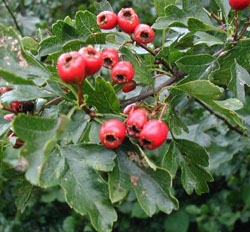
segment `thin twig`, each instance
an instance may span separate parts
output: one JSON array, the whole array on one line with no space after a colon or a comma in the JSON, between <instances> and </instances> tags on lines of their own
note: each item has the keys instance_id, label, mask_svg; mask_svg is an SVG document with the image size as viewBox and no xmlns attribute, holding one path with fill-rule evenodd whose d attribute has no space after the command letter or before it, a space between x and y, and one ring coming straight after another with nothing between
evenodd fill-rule
<instances>
[{"instance_id":1,"label":"thin twig","mask_svg":"<svg viewBox=\"0 0 250 232\"><path fill-rule=\"evenodd\" d=\"M21 36L23 36L23 34L21 28L19 26L15 16L11 10L6 0L3 0L3 2L5 6L5 7L9 13L13 20L16 27L19 32L20 32Z\"/></svg>"},{"instance_id":2,"label":"thin twig","mask_svg":"<svg viewBox=\"0 0 250 232\"><path fill-rule=\"evenodd\" d=\"M208 111L208 112L224 122L230 130L233 130L242 136L248 137L248 135L241 130L240 130L238 126L235 126L230 123L226 118L214 111L210 108L204 103L201 101L197 99L195 99L195 101Z\"/></svg>"},{"instance_id":3,"label":"thin twig","mask_svg":"<svg viewBox=\"0 0 250 232\"><path fill-rule=\"evenodd\" d=\"M151 89L135 97L129 99L123 100L121 102L121 107L124 107L131 104L135 102L137 102L141 101L154 94L157 93L163 88L167 86L169 86L185 76L187 74L185 74L181 72L176 72L176 74L165 82L160 85L156 88L155 89Z\"/></svg>"}]
</instances>

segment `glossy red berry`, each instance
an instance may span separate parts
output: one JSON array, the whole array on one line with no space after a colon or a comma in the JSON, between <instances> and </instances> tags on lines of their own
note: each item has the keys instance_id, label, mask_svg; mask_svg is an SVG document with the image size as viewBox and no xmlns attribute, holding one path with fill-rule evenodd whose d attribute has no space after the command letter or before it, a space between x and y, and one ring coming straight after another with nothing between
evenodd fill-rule
<instances>
[{"instance_id":1,"label":"glossy red berry","mask_svg":"<svg viewBox=\"0 0 250 232\"><path fill-rule=\"evenodd\" d=\"M26 113L33 112L34 108L34 102L30 101L15 101L10 104L11 109L17 113Z\"/></svg>"},{"instance_id":2,"label":"glossy red berry","mask_svg":"<svg viewBox=\"0 0 250 232\"><path fill-rule=\"evenodd\" d=\"M103 61L101 52L100 52L93 47L93 46L90 45L86 47L82 47L79 51L80 55L81 54L85 61L86 65L86 75L92 75L96 73L101 69Z\"/></svg>"},{"instance_id":3,"label":"glossy red berry","mask_svg":"<svg viewBox=\"0 0 250 232\"><path fill-rule=\"evenodd\" d=\"M85 61L83 57L76 51L71 51L73 52L64 53L58 58L57 65L57 70L60 77L64 82L69 83L78 83L84 80L85 76Z\"/></svg>"},{"instance_id":4,"label":"glossy red berry","mask_svg":"<svg viewBox=\"0 0 250 232\"><path fill-rule=\"evenodd\" d=\"M117 50L113 48L105 48L102 52L103 66L109 69L111 69L113 66L119 62L119 55Z\"/></svg>"},{"instance_id":5,"label":"glossy red berry","mask_svg":"<svg viewBox=\"0 0 250 232\"><path fill-rule=\"evenodd\" d=\"M242 10L246 8L250 5L250 0L229 0L229 3L232 9L237 10Z\"/></svg>"},{"instance_id":6,"label":"glossy red berry","mask_svg":"<svg viewBox=\"0 0 250 232\"><path fill-rule=\"evenodd\" d=\"M136 12L131 8L123 8L118 12L117 17L117 21L119 26L121 30L127 33L133 33L134 29L139 25L140 21L138 16Z\"/></svg>"},{"instance_id":7,"label":"glossy red berry","mask_svg":"<svg viewBox=\"0 0 250 232\"><path fill-rule=\"evenodd\" d=\"M114 83L123 84L132 80L134 76L134 70L132 64L128 61L119 61L111 70L111 77Z\"/></svg>"},{"instance_id":8,"label":"glossy red berry","mask_svg":"<svg viewBox=\"0 0 250 232\"><path fill-rule=\"evenodd\" d=\"M151 150L156 148L162 145L167 138L168 132L168 128L166 124L163 121L155 119L153 119L146 122L142 130L139 135L139 141L141 146L147 149Z\"/></svg>"},{"instance_id":9,"label":"glossy red berry","mask_svg":"<svg viewBox=\"0 0 250 232\"><path fill-rule=\"evenodd\" d=\"M135 104L137 103L133 103L128 105L123 109L123 113L128 115L128 114L134 110L139 108L139 105Z\"/></svg>"},{"instance_id":10,"label":"glossy red berry","mask_svg":"<svg viewBox=\"0 0 250 232\"><path fill-rule=\"evenodd\" d=\"M131 112L130 112L127 118L125 123L127 131L127 132L130 136L134 138L138 138L140 133L142 130L145 124L148 120L148 114L146 110L144 109L137 109Z\"/></svg>"},{"instance_id":11,"label":"glossy red berry","mask_svg":"<svg viewBox=\"0 0 250 232\"><path fill-rule=\"evenodd\" d=\"M100 140L102 144L106 147L110 149L114 149L120 146L124 140L126 135L126 129L124 123L117 119L110 119L102 124L99 134Z\"/></svg>"},{"instance_id":12,"label":"glossy red berry","mask_svg":"<svg viewBox=\"0 0 250 232\"><path fill-rule=\"evenodd\" d=\"M153 41L155 37L155 33L151 26L150 26L146 24L140 24L135 28L134 33L134 38L137 43L147 44Z\"/></svg>"},{"instance_id":13,"label":"glossy red berry","mask_svg":"<svg viewBox=\"0 0 250 232\"><path fill-rule=\"evenodd\" d=\"M102 29L108 30L109 29L114 29L112 28L116 27L117 23L117 16L114 12L110 11L104 11L100 12L97 16L97 25Z\"/></svg>"},{"instance_id":14,"label":"glossy red berry","mask_svg":"<svg viewBox=\"0 0 250 232\"><path fill-rule=\"evenodd\" d=\"M135 89L137 84L136 83L134 80L132 80L128 82L123 85L122 90L124 93L127 93Z\"/></svg>"}]
</instances>

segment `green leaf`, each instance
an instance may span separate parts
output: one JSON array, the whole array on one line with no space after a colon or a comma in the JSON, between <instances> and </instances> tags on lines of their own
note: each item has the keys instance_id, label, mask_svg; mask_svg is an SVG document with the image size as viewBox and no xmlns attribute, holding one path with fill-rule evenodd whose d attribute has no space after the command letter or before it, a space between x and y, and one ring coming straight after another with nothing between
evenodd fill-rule
<instances>
[{"instance_id":1,"label":"green leaf","mask_svg":"<svg viewBox=\"0 0 250 232\"><path fill-rule=\"evenodd\" d=\"M237 63L237 61L235 61L233 65L231 67L231 79L228 88L233 91L234 97L238 98L240 101L245 102L245 85L250 86L250 76L247 70Z\"/></svg>"},{"instance_id":2,"label":"green leaf","mask_svg":"<svg viewBox=\"0 0 250 232\"><path fill-rule=\"evenodd\" d=\"M219 98L223 92L223 89L215 85L209 81L205 80L199 80L195 81L192 81L182 84L174 86L173 88L176 89L183 91L189 95L200 100L205 101L205 102L214 100Z\"/></svg>"},{"instance_id":3,"label":"green leaf","mask_svg":"<svg viewBox=\"0 0 250 232\"><path fill-rule=\"evenodd\" d=\"M180 83L189 81L191 80L206 79L211 73L219 68L219 65L215 58L210 55L206 54L200 54L198 55L187 55L179 59L176 63L179 69L185 73L189 75L188 78L183 79Z\"/></svg>"},{"instance_id":4,"label":"green leaf","mask_svg":"<svg viewBox=\"0 0 250 232\"><path fill-rule=\"evenodd\" d=\"M215 0L215 1L219 7L223 14L225 20L226 19L227 21L229 13L231 9L230 4L229 6L229 1L219 0Z\"/></svg>"},{"instance_id":5,"label":"green leaf","mask_svg":"<svg viewBox=\"0 0 250 232\"><path fill-rule=\"evenodd\" d=\"M112 203L118 201L125 197L128 191L132 188L135 192L138 201L140 205L147 215L151 216L159 210L169 214L174 209L178 209L178 202L176 198L170 193L170 189L172 182L169 172L161 168L157 168L154 170L150 168L147 161L145 157L138 148L131 145L124 145L117 150L117 156L116 165L113 171L109 175L109 186Z\"/></svg>"},{"instance_id":6,"label":"green leaf","mask_svg":"<svg viewBox=\"0 0 250 232\"><path fill-rule=\"evenodd\" d=\"M196 38L194 40L194 45L202 44L206 44L209 48L210 47L217 45L223 45L224 43L223 41L205 32L197 32L194 34Z\"/></svg>"},{"instance_id":7,"label":"green leaf","mask_svg":"<svg viewBox=\"0 0 250 232\"><path fill-rule=\"evenodd\" d=\"M73 142L75 144L79 142L83 136L85 131L88 127L88 123L90 123L90 117L82 110L78 110L72 115L68 125L62 136L62 143L67 144L68 144L71 142Z\"/></svg>"},{"instance_id":8,"label":"green leaf","mask_svg":"<svg viewBox=\"0 0 250 232\"><path fill-rule=\"evenodd\" d=\"M109 1L105 0L103 0L100 2L95 1L94 4L95 7L98 13L104 11L113 11L112 8L111 3L110 5Z\"/></svg>"},{"instance_id":9,"label":"green leaf","mask_svg":"<svg viewBox=\"0 0 250 232\"><path fill-rule=\"evenodd\" d=\"M28 182L23 180L22 182L18 184L15 188L15 193L17 197L16 196L15 204L18 210L23 213L27 205L31 195L33 189L33 185L32 185Z\"/></svg>"},{"instance_id":10,"label":"green leaf","mask_svg":"<svg viewBox=\"0 0 250 232\"><path fill-rule=\"evenodd\" d=\"M34 100L38 98L39 98L53 97L55 95L50 94L50 93L39 88L35 86L27 85L18 85L11 91L9 91L2 95L1 97L1 101L4 103L10 103L14 101L25 101Z\"/></svg>"},{"instance_id":11,"label":"green leaf","mask_svg":"<svg viewBox=\"0 0 250 232\"><path fill-rule=\"evenodd\" d=\"M117 220L117 215L110 202L108 194L108 185L103 179L99 171L109 172L114 168L114 161L115 155L113 151L105 149L101 146L93 145L88 145L74 145L60 148L60 152L65 158L67 168L62 178L60 184L65 193L67 202L74 210L83 215L88 214L92 224L97 231L111 231L112 229L113 222Z\"/></svg>"},{"instance_id":12,"label":"green leaf","mask_svg":"<svg viewBox=\"0 0 250 232\"><path fill-rule=\"evenodd\" d=\"M59 133L65 126L67 123L67 118L63 117L56 119L43 118L35 116L21 114L21 115L16 116L13 122L13 128L16 135L25 142L20 151L20 155L27 160L27 167L25 175L26 177L32 184L37 185L38 183L42 164L47 154L51 152L55 145L56 140Z\"/></svg>"},{"instance_id":13,"label":"green leaf","mask_svg":"<svg viewBox=\"0 0 250 232\"><path fill-rule=\"evenodd\" d=\"M30 54L26 53L23 49L19 37L12 28L6 28L0 23L0 32L1 30L0 39L0 76L8 82L15 84L33 84L42 85L50 77L50 73L45 66Z\"/></svg>"},{"instance_id":14,"label":"green leaf","mask_svg":"<svg viewBox=\"0 0 250 232\"><path fill-rule=\"evenodd\" d=\"M96 77L98 78L95 78L95 85L94 89L93 86L86 79L83 85L83 93L87 95L88 96L87 100L87 104L96 107L99 113L106 113L119 112L120 110L120 104L115 91L110 82L106 81L100 77Z\"/></svg>"},{"instance_id":15,"label":"green leaf","mask_svg":"<svg viewBox=\"0 0 250 232\"><path fill-rule=\"evenodd\" d=\"M169 170L172 175L175 176L178 168L181 168L181 181L184 188L188 194L192 194L195 189L196 194L201 194L209 191L207 183L213 180L211 174L204 168L208 166L208 155L205 149L198 144L192 141L180 139L181 140L175 140L171 143L169 148L163 159L162 166L168 170Z\"/></svg>"},{"instance_id":16,"label":"green leaf","mask_svg":"<svg viewBox=\"0 0 250 232\"><path fill-rule=\"evenodd\" d=\"M174 5L169 5L165 10L165 16L158 17L152 27L153 28L157 30L161 30L166 29L172 26L186 26L187 18L186 14L185 14L184 10L181 9Z\"/></svg>"},{"instance_id":17,"label":"green leaf","mask_svg":"<svg viewBox=\"0 0 250 232\"><path fill-rule=\"evenodd\" d=\"M230 110L238 110L242 108L243 106L243 104L239 99L235 98L230 98L225 100L219 101L213 101L222 108L224 108Z\"/></svg>"},{"instance_id":18,"label":"green leaf","mask_svg":"<svg viewBox=\"0 0 250 232\"><path fill-rule=\"evenodd\" d=\"M206 12L204 11L203 6L201 2L202 1L196 0L182 0L183 8L184 12L190 17L197 18L204 22L204 23L212 25L212 23Z\"/></svg>"},{"instance_id":19,"label":"green leaf","mask_svg":"<svg viewBox=\"0 0 250 232\"><path fill-rule=\"evenodd\" d=\"M169 5L174 5L176 2L176 0L154 0L154 5L156 9L157 16L165 16L165 8Z\"/></svg>"},{"instance_id":20,"label":"green leaf","mask_svg":"<svg viewBox=\"0 0 250 232\"><path fill-rule=\"evenodd\" d=\"M243 39L239 41L235 44L229 44L225 51L222 52L218 59L218 61L220 65L220 69L216 70L217 71L213 74L213 78L212 81L217 84L224 85L228 86L228 85L232 78L231 73L232 75L232 65L236 62L245 69L248 70L250 69L250 62L249 64L250 57L250 53L245 51L249 51L250 47L250 40L249 38L247 39Z\"/></svg>"},{"instance_id":21,"label":"green leaf","mask_svg":"<svg viewBox=\"0 0 250 232\"><path fill-rule=\"evenodd\" d=\"M182 9L174 5L170 5L165 8L165 16L162 16L163 14L161 10L161 17L158 18L152 26L155 29L166 29L172 26L187 26L189 17L196 18L200 20L205 24L212 25L212 24L209 18L203 9L203 7L200 1L196 0L183 0L183 5Z\"/></svg>"},{"instance_id":22,"label":"green leaf","mask_svg":"<svg viewBox=\"0 0 250 232\"><path fill-rule=\"evenodd\" d=\"M78 50L84 43L91 44L97 44L104 43L106 35L101 33L100 29L96 23L96 16L89 11L85 10L86 11L78 11L75 16L75 21L71 20L71 23L68 17L63 20L59 20L54 24L52 26L52 31L53 35L41 41L40 46L39 52L40 56L52 55L52 54L61 52L63 50Z\"/></svg>"},{"instance_id":23,"label":"green leaf","mask_svg":"<svg viewBox=\"0 0 250 232\"><path fill-rule=\"evenodd\" d=\"M197 18L190 17L187 22L189 30L193 32L198 31L196 32L201 31L199 32L204 31L214 31L218 32L219 31L218 28L213 26L214 25L207 24L203 21ZM222 29L221 32L225 33Z\"/></svg>"},{"instance_id":24,"label":"green leaf","mask_svg":"<svg viewBox=\"0 0 250 232\"><path fill-rule=\"evenodd\" d=\"M126 57L126 59L130 61L132 64L135 71L135 80L143 84L150 85L154 84L153 83L153 80L151 72L150 72L142 59L136 54L131 51L131 49L124 47L120 50L120 52L121 54Z\"/></svg>"}]
</instances>

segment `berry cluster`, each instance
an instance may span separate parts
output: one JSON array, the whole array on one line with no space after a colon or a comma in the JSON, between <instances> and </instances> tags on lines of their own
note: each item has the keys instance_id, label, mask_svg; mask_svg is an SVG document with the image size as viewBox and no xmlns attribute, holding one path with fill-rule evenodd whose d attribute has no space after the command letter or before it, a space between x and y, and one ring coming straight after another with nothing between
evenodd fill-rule
<instances>
[{"instance_id":1,"label":"berry cluster","mask_svg":"<svg viewBox=\"0 0 250 232\"><path fill-rule=\"evenodd\" d=\"M10 103L9 107L5 106L4 105L4 109L10 112L12 112L11 113L4 115L4 119L10 121L14 119L15 115L19 114L20 113L33 113L35 105L33 101L15 101ZM11 143L12 143L14 148L18 148L22 146L24 143L24 141L18 138L12 130L11 130L8 138ZM0 87L0 96L5 93L10 91L13 89L6 87Z\"/></svg>"},{"instance_id":2,"label":"berry cluster","mask_svg":"<svg viewBox=\"0 0 250 232\"><path fill-rule=\"evenodd\" d=\"M97 23L100 28L105 30L114 29L117 25L120 29L122 31L129 34L132 34L133 38L137 43L146 44L147 44L153 41L155 36L154 29L153 31L152 27L146 24L141 24L138 16L136 12L131 8L123 8L116 14L111 11L106 11L100 12L97 16Z\"/></svg>"},{"instance_id":3,"label":"berry cluster","mask_svg":"<svg viewBox=\"0 0 250 232\"><path fill-rule=\"evenodd\" d=\"M90 45L86 47L82 47L79 51L73 51L61 54L58 59L57 64L57 70L60 77L64 82L73 84L77 84L82 82L86 77L87 76L92 75L96 73L101 69L103 62L102 58L102 54L93 47L93 46Z\"/></svg>"},{"instance_id":4,"label":"berry cluster","mask_svg":"<svg viewBox=\"0 0 250 232\"><path fill-rule=\"evenodd\" d=\"M140 108L136 109L137 108L133 108L128 114L127 118L124 123L117 119L112 119L108 120L102 124L99 135L101 143L107 148L114 149L120 146L124 140L127 135L135 139L139 139L139 144L143 147L150 150L154 149L162 145L167 138L168 134L168 128L166 124L162 120L158 119L149 119L148 112L144 109Z\"/></svg>"},{"instance_id":5,"label":"berry cluster","mask_svg":"<svg viewBox=\"0 0 250 232\"><path fill-rule=\"evenodd\" d=\"M229 5L230 5L232 9L236 10L236 11L245 9L246 8L250 5L250 0L229 0Z\"/></svg>"},{"instance_id":6,"label":"berry cluster","mask_svg":"<svg viewBox=\"0 0 250 232\"><path fill-rule=\"evenodd\" d=\"M86 47L82 47L79 51L73 51L65 53L59 56L57 63L57 70L60 77L64 82L72 84L77 84L82 83L87 76L93 75L99 71L102 66L106 68L111 69L111 78L114 83L121 84L125 84L125 91L123 92L128 92L129 87L130 91L136 87L136 83L132 80L134 76L134 69L132 64L128 61L119 61L119 55L117 50L113 48L106 48L100 52L92 46L90 45Z\"/></svg>"}]
</instances>

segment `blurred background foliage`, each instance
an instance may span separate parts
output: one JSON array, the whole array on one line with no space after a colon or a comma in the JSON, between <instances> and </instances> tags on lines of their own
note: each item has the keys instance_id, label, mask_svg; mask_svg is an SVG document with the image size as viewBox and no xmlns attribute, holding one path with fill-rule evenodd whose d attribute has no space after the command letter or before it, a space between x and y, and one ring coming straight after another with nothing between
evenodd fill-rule
<instances>
[{"instance_id":1,"label":"blurred background foliage","mask_svg":"<svg viewBox=\"0 0 250 232\"><path fill-rule=\"evenodd\" d=\"M210 155L210 169L214 176L214 182L210 183L210 193L199 196L194 194L189 196L175 183L176 195L180 202L180 210L170 215L160 213L148 219L135 201L135 195L131 192L124 203L117 205L119 220L114 227L114 231L124 232L129 231L138 232L145 231L149 232L157 231L176 232L197 231L206 232L247 231L250 225L250 167L249 144L248 140L229 130L223 122L212 116L199 105L195 103L186 105L182 104L178 113L182 120L187 123L191 132L188 136L197 136L197 142L206 147ZM87 219L75 213L64 202L64 197L61 191L56 189L42 190L29 185L20 173L16 173L0 164L0 232L43 232L73 232L94 231ZM76 11L87 9L92 12L96 13L93 1L76 0L72 1L60 0L8 0L0 2L1 23L16 27L14 17L23 36L34 36L38 33L49 33L52 24L57 20L67 16L74 17ZM153 1L142 0L120 1L109 1L116 12L122 7L133 7L138 13L142 21L149 24L153 23L156 17ZM214 1L202 0L204 7L210 11L218 11ZM23 188L30 188L30 195L26 198L19 202L17 197ZM21 204L24 200L29 201L26 208ZM249 115L250 108L241 114ZM249 105L250 105L250 98L248 98Z\"/></svg>"}]
</instances>

